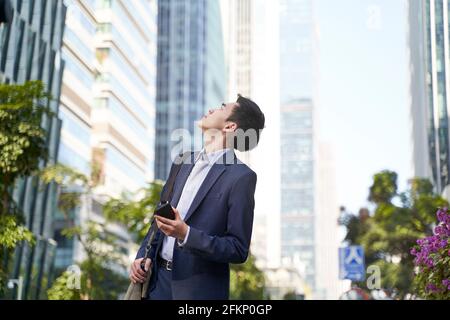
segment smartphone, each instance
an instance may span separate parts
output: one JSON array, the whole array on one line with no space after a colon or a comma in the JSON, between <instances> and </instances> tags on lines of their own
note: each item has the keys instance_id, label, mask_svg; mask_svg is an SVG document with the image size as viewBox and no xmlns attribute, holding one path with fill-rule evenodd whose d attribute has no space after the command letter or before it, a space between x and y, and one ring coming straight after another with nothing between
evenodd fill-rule
<instances>
[{"instance_id":1,"label":"smartphone","mask_svg":"<svg viewBox=\"0 0 450 320\"><path fill-rule=\"evenodd\" d=\"M154 213L156 215L158 215L171 220L175 220L175 214L169 202L165 202L159 204Z\"/></svg>"}]
</instances>

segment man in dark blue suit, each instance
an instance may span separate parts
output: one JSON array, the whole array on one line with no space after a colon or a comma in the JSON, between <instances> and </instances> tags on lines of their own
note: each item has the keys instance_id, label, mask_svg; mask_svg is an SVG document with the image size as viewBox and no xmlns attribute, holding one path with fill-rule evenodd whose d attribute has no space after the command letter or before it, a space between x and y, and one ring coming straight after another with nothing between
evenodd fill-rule
<instances>
[{"instance_id":1,"label":"man in dark blue suit","mask_svg":"<svg viewBox=\"0 0 450 320\"><path fill-rule=\"evenodd\" d=\"M258 143L265 121L264 115L256 103L240 95L236 103L223 104L220 108L210 111L198 122L204 137L204 149L200 152L192 153L182 165L175 181L171 203L176 216L174 221L156 215L158 230L152 244L146 269L152 268L148 299L155 300L186 299L229 299L230 263L238 264L245 262L248 256L251 238L254 212L254 195L257 177L252 170L236 158L234 150L247 151L255 147ZM133 282L143 282L146 274L139 266L145 251L145 238L131 268L130 277Z\"/></svg>"}]
</instances>

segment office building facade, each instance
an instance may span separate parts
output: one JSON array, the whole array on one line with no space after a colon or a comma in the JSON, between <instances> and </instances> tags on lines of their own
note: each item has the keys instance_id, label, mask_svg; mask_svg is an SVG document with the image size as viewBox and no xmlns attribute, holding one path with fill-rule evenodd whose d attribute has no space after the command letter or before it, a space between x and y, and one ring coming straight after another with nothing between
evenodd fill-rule
<instances>
[{"instance_id":1,"label":"office building facade","mask_svg":"<svg viewBox=\"0 0 450 320\"><path fill-rule=\"evenodd\" d=\"M253 6L255 5L252 0L221 0L222 14L222 20L224 33L225 55L228 82L227 89L227 98L231 101L236 98L236 94L239 93L247 97L252 97L252 53L254 49L252 41L252 32L254 29Z\"/></svg>"},{"instance_id":2,"label":"office building facade","mask_svg":"<svg viewBox=\"0 0 450 320\"><path fill-rule=\"evenodd\" d=\"M281 117L281 258L284 264L292 265L298 268L303 278L308 292L314 292L316 280L316 237L315 230L316 214L315 201L316 179L315 175L316 129L315 119L316 99L315 87L317 74L316 69L316 52L317 34L314 13L313 0L281 0L280 5L280 93Z\"/></svg>"},{"instance_id":3,"label":"office building facade","mask_svg":"<svg viewBox=\"0 0 450 320\"><path fill-rule=\"evenodd\" d=\"M410 89L412 128L414 172L416 176L427 177L433 181L436 191L450 198L449 188L450 180L449 174L450 168L449 111L450 69L449 44L450 40L449 29L449 0L421 0L409 2L409 34L410 56L410 70L411 74Z\"/></svg>"},{"instance_id":4,"label":"office building facade","mask_svg":"<svg viewBox=\"0 0 450 320\"><path fill-rule=\"evenodd\" d=\"M316 245L315 224L316 220L315 199L315 181L314 168L315 164L314 149L314 130L313 105L311 100L307 99L292 102L281 106L281 214L281 262L288 266L297 267L309 287L306 291L314 291L316 266Z\"/></svg>"},{"instance_id":5,"label":"office building facade","mask_svg":"<svg viewBox=\"0 0 450 320\"><path fill-rule=\"evenodd\" d=\"M76 211L73 218L75 223L80 224L90 220L103 222L102 203L109 197L120 197L123 192L134 192L153 180L155 127L157 8L156 0L134 0L125 2L117 0L101 0L93 1L73 0L67 2L68 9L66 33L64 39L63 56L68 63L64 75L61 102L61 116L63 120L59 159L61 163L68 165L89 176L91 172L91 163L98 165L100 176L99 185L91 197L84 198L82 204ZM66 238L60 234L68 222L60 215L55 224L55 236L58 240L56 267L61 270L76 262L82 261L85 257L83 249L78 241ZM106 232L113 234L125 257L134 255L131 236L120 225L108 224ZM120 270L125 274L127 270Z\"/></svg>"},{"instance_id":6,"label":"office building facade","mask_svg":"<svg viewBox=\"0 0 450 320\"><path fill-rule=\"evenodd\" d=\"M218 107L224 101L226 90L226 80L222 36L222 28L219 2L215 0L190 0L186 1L160 0L158 4L158 35L157 80L156 142L155 163L155 178L166 180L173 157L183 149L196 149L201 147L201 134L196 126L196 121L200 119L207 109ZM192 139L178 140L179 135L175 136L177 129L185 129Z\"/></svg>"},{"instance_id":7,"label":"office building facade","mask_svg":"<svg viewBox=\"0 0 450 320\"><path fill-rule=\"evenodd\" d=\"M14 12L13 21L9 24L0 24L0 71L1 81L5 83L23 83L29 80L41 80L44 84L47 91L51 93L54 99L47 103L56 116L43 121L43 126L48 133L47 145L49 149L49 157L47 162L41 165L50 165L56 163L60 136L61 121L57 118L59 106L59 101L64 64L61 53L66 7L62 1L50 0L12 0L11 4ZM19 298L17 288L7 291L6 298L15 299L37 299L44 298L53 276L53 265L56 249L56 243L53 237L53 214L56 208L56 198L57 192L56 185L52 184L43 186L36 177L19 180L15 188L13 195L18 207L23 211L27 228L31 230L37 240L33 247L26 244L17 247L12 261L8 261L9 278L14 279L22 278L22 294Z\"/></svg>"}]
</instances>

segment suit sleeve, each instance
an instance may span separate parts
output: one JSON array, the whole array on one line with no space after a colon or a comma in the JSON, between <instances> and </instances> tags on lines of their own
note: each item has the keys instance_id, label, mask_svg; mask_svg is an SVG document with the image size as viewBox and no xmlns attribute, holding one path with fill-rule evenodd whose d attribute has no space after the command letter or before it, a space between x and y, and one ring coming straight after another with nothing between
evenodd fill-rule
<instances>
[{"instance_id":1,"label":"suit sleeve","mask_svg":"<svg viewBox=\"0 0 450 320\"><path fill-rule=\"evenodd\" d=\"M255 173L252 171L238 178L232 187L228 201L229 207L227 221L227 229L224 236L213 236L191 226L189 236L183 247L209 260L222 263L243 263L247 260L251 239L255 204L254 195L257 177Z\"/></svg>"}]
</instances>

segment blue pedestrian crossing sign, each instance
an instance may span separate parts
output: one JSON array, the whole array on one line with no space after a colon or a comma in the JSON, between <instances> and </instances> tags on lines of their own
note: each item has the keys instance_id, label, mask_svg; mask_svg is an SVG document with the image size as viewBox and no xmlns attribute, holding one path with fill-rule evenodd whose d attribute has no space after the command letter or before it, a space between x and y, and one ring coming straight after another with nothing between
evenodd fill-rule
<instances>
[{"instance_id":1,"label":"blue pedestrian crossing sign","mask_svg":"<svg viewBox=\"0 0 450 320\"><path fill-rule=\"evenodd\" d=\"M339 248L339 267L340 279L346 279L354 281L363 281L365 278L365 269L364 250L362 246L349 246L347 247Z\"/></svg>"}]
</instances>

